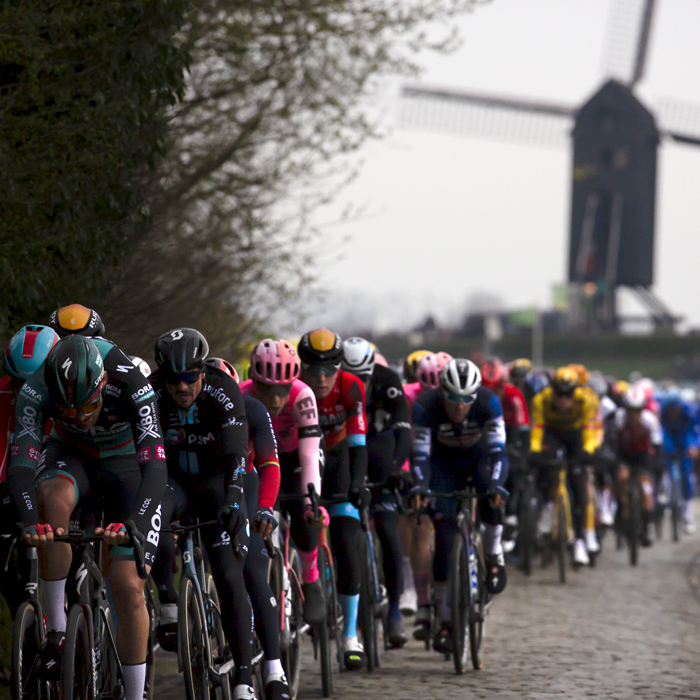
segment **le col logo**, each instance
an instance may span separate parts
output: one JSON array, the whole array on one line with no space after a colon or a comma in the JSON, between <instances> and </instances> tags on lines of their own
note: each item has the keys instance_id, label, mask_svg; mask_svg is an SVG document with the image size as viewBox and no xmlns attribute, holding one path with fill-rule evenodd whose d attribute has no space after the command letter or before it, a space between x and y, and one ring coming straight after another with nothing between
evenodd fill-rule
<instances>
[{"instance_id":1,"label":"le col logo","mask_svg":"<svg viewBox=\"0 0 700 700\"><path fill-rule=\"evenodd\" d=\"M234 408L234 404L230 399L223 391L222 387L214 387L208 383L205 387L205 391L209 393L212 398L220 403L224 406L225 410L230 410Z\"/></svg>"},{"instance_id":2,"label":"le col logo","mask_svg":"<svg viewBox=\"0 0 700 700\"><path fill-rule=\"evenodd\" d=\"M26 399L36 403L40 402L42 399L42 395L32 388L25 382L23 385L21 390L23 395Z\"/></svg>"}]
</instances>

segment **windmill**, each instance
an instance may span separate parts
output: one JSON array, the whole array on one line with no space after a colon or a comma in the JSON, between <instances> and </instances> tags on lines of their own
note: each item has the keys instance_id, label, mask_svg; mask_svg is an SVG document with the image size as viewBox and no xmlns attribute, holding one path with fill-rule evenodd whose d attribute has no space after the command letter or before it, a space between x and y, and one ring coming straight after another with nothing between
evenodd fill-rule
<instances>
[{"instance_id":1,"label":"windmill","mask_svg":"<svg viewBox=\"0 0 700 700\"><path fill-rule=\"evenodd\" d=\"M633 93L644 72L656 0L618 0L613 9L607 59L618 66L618 75L605 81L591 98L578 107L418 85L404 85L401 96L401 122L403 126L445 127L449 129L548 142L562 140L562 127L574 125L569 134L573 143L573 158L568 270L570 325L582 331L618 330L622 320L617 313L616 291L623 287L631 289L649 312L656 329L673 331L678 320L652 291L654 248L657 149L662 136L685 144L700 145L700 112L693 107L660 105L660 129L655 116ZM628 64L620 71L620 63Z\"/></svg>"}]
</instances>

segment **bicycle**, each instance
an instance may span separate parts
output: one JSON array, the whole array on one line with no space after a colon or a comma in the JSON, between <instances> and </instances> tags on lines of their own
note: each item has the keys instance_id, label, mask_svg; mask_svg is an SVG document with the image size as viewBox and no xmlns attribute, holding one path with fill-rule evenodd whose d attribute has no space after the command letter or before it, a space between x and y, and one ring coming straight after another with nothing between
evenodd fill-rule
<instances>
[{"instance_id":1,"label":"bicycle","mask_svg":"<svg viewBox=\"0 0 700 700\"><path fill-rule=\"evenodd\" d=\"M448 593L451 610L451 622L452 656L456 674L463 674L467 667L467 655L469 654L473 669L478 670L483 667L483 652L485 617L494 597L486 591L486 564L480 530L481 526L477 505L480 499L490 498L492 494L480 494L471 486L463 490L448 492L430 492L430 498L448 498L457 500L457 513L451 551L448 578Z\"/></svg>"},{"instance_id":2,"label":"bicycle","mask_svg":"<svg viewBox=\"0 0 700 700\"><path fill-rule=\"evenodd\" d=\"M683 502L681 478L682 470L681 464L684 457L682 453L677 452L669 457L668 471L670 478L670 483L669 506L671 512L672 532L672 540L677 543L680 539L680 534L682 519Z\"/></svg>"},{"instance_id":3,"label":"bicycle","mask_svg":"<svg viewBox=\"0 0 700 700\"><path fill-rule=\"evenodd\" d=\"M635 567L638 562L638 553L642 529L641 495L638 480L639 469L622 463L619 468L627 469L629 473L627 488L620 494L618 514L618 535L625 538L627 543L630 565Z\"/></svg>"},{"instance_id":4,"label":"bicycle","mask_svg":"<svg viewBox=\"0 0 700 700\"><path fill-rule=\"evenodd\" d=\"M229 677L234 667L234 661L227 645L222 622L218 595L213 578L206 570L200 533L200 528L218 524L215 519L190 525L172 524L172 532L179 536L178 546L181 553L182 566L178 602L178 671L184 674L186 696L188 700L230 700L231 692ZM237 538L233 538L232 545L237 558L243 557ZM253 665L260 662L260 653L253 658Z\"/></svg>"}]
</instances>

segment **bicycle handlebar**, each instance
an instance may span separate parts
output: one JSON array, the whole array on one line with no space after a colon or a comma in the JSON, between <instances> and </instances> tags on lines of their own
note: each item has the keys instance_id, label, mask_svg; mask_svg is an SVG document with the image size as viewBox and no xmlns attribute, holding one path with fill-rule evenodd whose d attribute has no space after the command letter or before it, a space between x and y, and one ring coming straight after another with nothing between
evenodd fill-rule
<instances>
[{"instance_id":1,"label":"bicycle handlebar","mask_svg":"<svg viewBox=\"0 0 700 700\"><path fill-rule=\"evenodd\" d=\"M170 530L163 530L163 532L171 532L175 534L183 534L186 532L210 526L219 525L218 520L210 520L208 521L200 522L184 526L172 521ZM237 535L231 538L231 542L236 558L240 560L243 556L243 552L237 537Z\"/></svg>"}]
</instances>

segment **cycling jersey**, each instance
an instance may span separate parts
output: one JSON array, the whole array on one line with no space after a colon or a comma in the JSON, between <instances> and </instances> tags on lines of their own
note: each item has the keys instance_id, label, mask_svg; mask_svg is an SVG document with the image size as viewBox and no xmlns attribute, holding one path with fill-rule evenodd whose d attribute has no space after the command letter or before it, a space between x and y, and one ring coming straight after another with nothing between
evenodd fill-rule
<instances>
[{"instance_id":1,"label":"cycling jersey","mask_svg":"<svg viewBox=\"0 0 700 700\"><path fill-rule=\"evenodd\" d=\"M521 428L529 425L529 419L528 415L527 404L522 392L511 383L506 383L504 389L504 394L501 402L504 422L507 428Z\"/></svg>"},{"instance_id":2,"label":"cycling jersey","mask_svg":"<svg viewBox=\"0 0 700 700\"><path fill-rule=\"evenodd\" d=\"M491 488L502 488L508 472L508 462L505 450L505 426L500 401L494 393L483 387L478 388L476 398L464 420L458 425L453 424L447 415L441 389L432 389L420 396L413 407L413 456L412 465L417 482L428 488L431 478L431 464L438 463L450 470L458 471L466 467L473 467L476 456L482 450L488 452L491 471Z\"/></svg>"},{"instance_id":3,"label":"cycling jersey","mask_svg":"<svg viewBox=\"0 0 700 700\"><path fill-rule=\"evenodd\" d=\"M249 428L248 472L256 469L259 476L259 483L257 487L257 508L273 508L278 494L280 482L280 467L275 436L268 411L261 402L250 396L244 396L243 400Z\"/></svg>"},{"instance_id":4,"label":"cycling jersey","mask_svg":"<svg viewBox=\"0 0 700 700\"><path fill-rule=\"evenodd\" d=\"M422 388L419 382L415 382L406 384L402 387L407 400L409 413L409 418L412 414L413 405L422 392Z\"/></svg>"},{"instance_id":5,"label":"cycling jersey","mask_svg":"<svg viewBox=\"0 0 700 700\"><path fill-rule=\"evenodd\" d=\"M362 446L366 444L367 423L364 409L365 395L363 383L355 376L348 372L340 370L334 386L327 396L323 399L319 407L319 422L326 440L326 445L329 450L346 439L349 447Z\"/></svg>"},{"instance_id":6,"label":"cycling jersey","mask_svg":"<svg viewBox=\"0 0 700 700\"><path fill-rule=\"evenodd\" d=\"M165 451L169 474L176 478L186 475L206 477L216 473L223 474L226 487L241 486L242 475L246 470L246 460L248 452L248 424L242 395L237 384L227 373L214 367L205 366L202 389L192 406L188 410L178 408L165 389L160 371L150 375L159 397L159 414L165 437Z\"/></svg>"},{"instance_id":7,"label":"cycling jersey","mask_svg":"<svg viewBox=\"0 0 700 700\"><path fill-rule=\"evenodd\" d=\"M646 409L642 410L639 422L632 424L627 419L627 412L624 408L620 408L615 411L614 422L616 432L618 451L622 457L634 455L647 454L653 449L661 446L663 439L661 425L657 417L650 411Z\"/></svg>"},{"instance_id":8,"label":"cycling jersey","mask_svg":"<svg viewBox=\"0 0 700 700\"><path fill-rule=\"evenodd\" d=\"M160 518L157 512L166 482L165 452L156 403L156 396L151 384L122 351L110 341L97 338L91 340L96 345L102 358L107 381L103 394L103 404L95 426L84 431L62 420L62 416L50 399L42 369L31 375L20 391L16 405L17 427L13 436L8 477L9 484L25 526L39 523L34 482L42 446L42 434L47 420L53 417L54 423L51 438L53 442L61 442L74 454L93 464L116 457L135 456L143 474L136 501L132 504L131 517L142 532L151 534L152 524ZM55 465L45 464L49 469Z\"/></svg>"},{"instance_id":9,"label":"cycling jersey","mask_svg":"<svg viewBox=\"0 0 700 700\"><path fill-rule=\"evenodd\" d=\"M532 404L531 421L531 439L530 450L541 453L544 431L567 433L579 430L582 434L583 450L591 455L600 443L600 428L598 412L599 400L593 391L586 391L581 387L576 388L573 395L573 404L570 410L564 412L555 408L553 402L553 391L551 387L547 387L534 397Z\"/></svg>"},{"instance_id":10,"label":"cycling jersey","mask_svg":"<svg viewBox=\"0 0 700 700\"><path fill-rule=\"evenodd\" d=\"M291 386L289 399L279 415L271 418L282 462L287 463L290 459L283 459L281 454L298 452L298 460L293 460L295 465L299 464L301 468L301 484L313 483L318 494L321 490L321 481L319 469L319 451L321 434L316 399L310 388L300 380L295 380ZM253 380L249 379L240 384L242 394L255 397L255 386Z\"/></svg>"}]
</instances>

